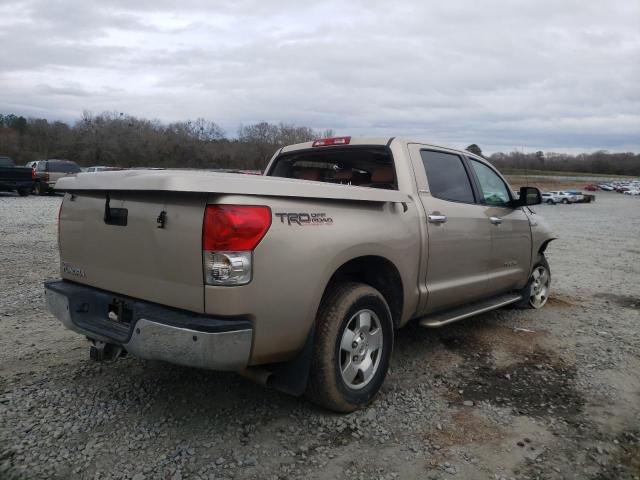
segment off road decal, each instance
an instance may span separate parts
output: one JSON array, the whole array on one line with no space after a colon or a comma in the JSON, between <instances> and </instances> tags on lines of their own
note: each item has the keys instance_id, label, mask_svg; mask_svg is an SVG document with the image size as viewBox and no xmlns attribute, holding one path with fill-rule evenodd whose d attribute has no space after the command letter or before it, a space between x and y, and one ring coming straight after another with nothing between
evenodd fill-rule
<instances>
[{"instance_id":1,"label":"off road decal","mask_svg":"<svg viewBox=\"0 0 640 480\"><path fill-rule=\"evenodd\" d=\"M306 226L311 225L331 225L333 221L332 217L327 217L326 213L275 213L275 216L279 218L282 224L286 222L289 226L292 225Z\"/></svg>"}]
</instances>

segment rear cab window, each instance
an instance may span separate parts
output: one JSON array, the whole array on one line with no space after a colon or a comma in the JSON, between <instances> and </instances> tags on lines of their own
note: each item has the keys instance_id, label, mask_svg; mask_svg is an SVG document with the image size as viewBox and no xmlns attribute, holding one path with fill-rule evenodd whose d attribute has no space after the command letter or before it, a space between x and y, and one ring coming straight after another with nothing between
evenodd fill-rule
<instances>
[{"instance_id":1,"label":"rear cab window","mask_svg":"<svg viewBox=\"0 0 640 480\"><path fill-rule=\"evenodd\" d=\"M330 147L284 153L275 160L267 176L316 181L328 183L386 189L397 190L397 180L392 155L385 146L351 146L349 147Z\"/></svg>"},{"instance_id":2,"label":"rear cab window","mask_svg":"<svg viewBox=\"0 0 640 480\"><path fill-rule=\"evenodd\" d=\"M444 200L467 203L475 203L475 199L470 179L461 157L455 154L429 150L421 150L420 153L426 174L429 190L432 196Z\"/></svg>"},{"instance_id":3,"label":"rear cab window","mask_svg":"<svg viewBox=\"0 0 640 480\"><path fill-rule=\"evenodd\" d=\"M47 161L47 171L57 173L79 173L81 170L79 166L73 162L69 161Z\"/></svg>"},{"instance_id":4,"label":"rear cab window","mask_svg":"<svg viewBox=\"0 0 640 480\"><path fill-rule=\"evenodd\" d=\"M0 157L0 167L13 167L15 164L13 160L9 157L3 157Z\"/></svg>"}]
</instances>

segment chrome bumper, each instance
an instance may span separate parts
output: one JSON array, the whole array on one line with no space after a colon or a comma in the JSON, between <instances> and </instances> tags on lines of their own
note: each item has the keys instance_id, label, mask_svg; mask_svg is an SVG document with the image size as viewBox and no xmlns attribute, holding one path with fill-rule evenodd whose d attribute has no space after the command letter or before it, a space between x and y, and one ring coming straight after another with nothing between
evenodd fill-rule
<instances>
[{"instance_id":1,"label":"chrome bumper","mask_svg":"<svg viewBox=\"0 0 640 480\"><path fill-rule=\"evenodd\" d=\"M80 326L75 322L69 294L52 287L52 284L65 283L65 289L69 290L69 282L49 282L45 284L46 307L66 328L93 339L122 346L127 351L140 358L165 361L176 364L193 367L216 370L229 370L234 371L243 369L248 365L252 341L252 328L244 328L236 330L215 332L198 330L162 323L151 318L138 317L132 326L130 336L125 340L106 334L97 332L84 324ZM82 286L72 287L84 291L83 301L87 299L86 291L94 289ZM165 319L171 316L173 310L168 309L160 315ZM99 291L95 295L105 295ZM247 326L245 321L242 325Z\"/></svg>"}]
</instances>

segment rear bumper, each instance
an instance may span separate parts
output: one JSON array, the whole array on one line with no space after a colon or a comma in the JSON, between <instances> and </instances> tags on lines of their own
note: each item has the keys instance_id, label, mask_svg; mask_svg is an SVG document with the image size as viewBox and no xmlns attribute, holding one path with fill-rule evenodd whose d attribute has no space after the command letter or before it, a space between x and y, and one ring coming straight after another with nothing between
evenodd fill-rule
<instances>
[{"instance_id":1,"label":"rear bumper","mask_svg":"<svg viewBox=\"0 0 640 480\"><path fill-rule=\"evenodd\" d=\"M248 365L251 351L252 339L252 328L249 319L222 319L161 306L63 280L45 282L45 296L48 310L61 321L66 328L93 339L122 346L130 353L140 358L165 361L186 366L217 370L241 370ZM114 313L113 304L125 306L126 312ZM117 321L108 317L110 309L112 317L126 317L126 321Z\"/></svg>"}]
</instances>

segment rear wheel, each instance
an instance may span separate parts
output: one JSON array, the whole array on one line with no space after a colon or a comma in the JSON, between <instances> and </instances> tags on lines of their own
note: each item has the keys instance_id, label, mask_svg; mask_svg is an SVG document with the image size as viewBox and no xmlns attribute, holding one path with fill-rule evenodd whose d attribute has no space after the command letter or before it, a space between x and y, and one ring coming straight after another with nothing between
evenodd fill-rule
<instances>
[{"instance_id":1,"label":"rear wheel","mask_svg":"<svg viewBox=\"0 0 640 480\"><path fill-rule=\"evenodd\" d=\"M341 284L332 290L325 298L318 312L314 352L306 394L309 400L325 408L339 412L351 412L368 404L376 395L385 379L393 346L393 325L389 308L383 296L375 289L365 284L350 282Z\"/></svg>"},{"instance_id":2,"label":"rear wheel","mask_svg":"<svg viewBox=\"0 0 640 480\"><path fill-rule=\"evenodd\" d=\"M30 193L30 189L26 188L20 188L22 189L18 189L17 191L20 196L28 196Z\"/></svg>"},{"instance_id":3,"label":"rear wheel","mask_svg":"<svg viewBox=\"0 0 640 480\"><path fill-rule=\"evenodd\" d=\"M43 187L42 183L37 181L33 188L33 193L40 196L45 195L47 192L47 188Z\"/></svg>"},{"instance_id":4,"label":"rear wheel","mask_svg":"<svg viewBox=\"0 0 640 480\"><path fill-rule=\"evenodd\" d=\"M554 205L555 203L553 199L550 199L545 202L550 205Z\"/></svg>"},{"instance_id":5,"label":"rear wheel","mask_svg":"<svg viewBox=\"0 0 640 480\"><path fill-rule=\"evenodd\" d=\"M562 198L562 202L563 204L567 204L569 203L568 199L564 198L563 200Z\"/></svg>"},{"instance_id":6,"label":"rear wheel","mask_svg":"<svg viewBox=\"0 0 640 480\"><path fill-rule=\"evenodd\" d=\"M523 298L516 305L521 308L532 308L536 309L541 308L546 304L549 297L551 276L550 269L547 261L543 254L540 254L537 261L532 270L531 275L527 284L521 292Z\"/></svg>"}]
</instances>

